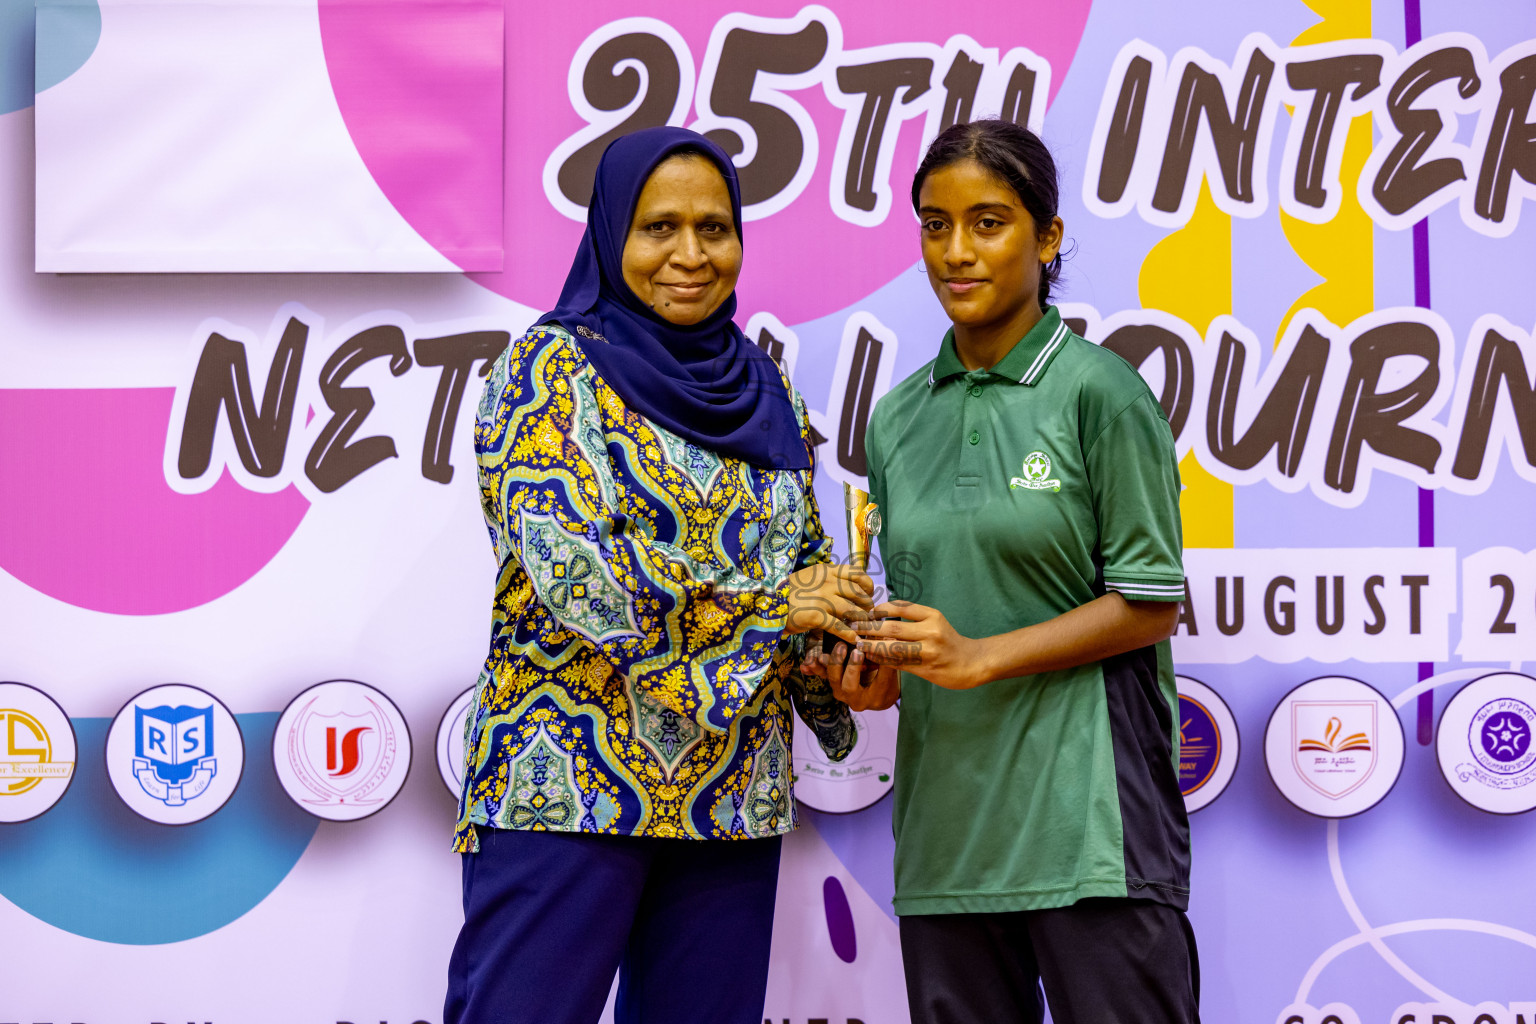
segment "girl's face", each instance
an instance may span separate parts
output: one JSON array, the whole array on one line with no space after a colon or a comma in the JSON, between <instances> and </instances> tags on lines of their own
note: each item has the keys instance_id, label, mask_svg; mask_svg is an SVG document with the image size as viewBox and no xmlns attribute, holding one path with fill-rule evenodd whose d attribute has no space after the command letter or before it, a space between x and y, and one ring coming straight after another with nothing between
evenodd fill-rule
<instances>
[{"instance_id":1,"label":"girl's face","mask_svg":"<svg viewBox=\"0 0 1536 1024\"><path fill-rule=\"evenodd\" d=\"M1042 269L1058 254L1064 227L1059 216L1046 225L1037 225L1011 186L979 163L969 158L929 172L919 192L923 260L932 286L951 322L973 330L1007 326L1016 321L1027 329L1041 314L1037 297Z\"/></svg>"},{"instance_id":2,"label":"girl's face","mask_svg":"<svg viewBox=\"0 0 1536 1024\"><path fill-rule=\"evenodd\" d=\"M666 320L679 325L698 324L716 310L733 292L742 264L742 244L733 222L730 195L722 175L706 157L681 153L658 164L641 191L622 255L622 278L638 298Z\"/></svg>"}]
</instances>

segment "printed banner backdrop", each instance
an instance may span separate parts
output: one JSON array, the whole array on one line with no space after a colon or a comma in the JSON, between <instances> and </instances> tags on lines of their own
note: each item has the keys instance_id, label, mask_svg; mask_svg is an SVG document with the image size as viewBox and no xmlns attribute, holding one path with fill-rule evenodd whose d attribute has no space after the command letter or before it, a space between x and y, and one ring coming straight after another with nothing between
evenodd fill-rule
<instances>
[{"instance_id":1,"label":"printed banner backdrop","mask_svg":"<svg viewBox=\"0 0 1536 1024\"><path fill-rule=\"evenodd\" d=\"M442 13L427 3L283 3L284 19L309 19L303 75L325 74L356 168L335 186L447 274L40 274L46 198L79 230L146 238L118 187L49 171L44 143L70 145L100 111L85 96L144 96L154 80L134 52L185 52L179 25L232 5L185 2L151 27L117 18L126 5L0 6L0 538L0 1021L436 1022L458 911L458 860L450 851L455 718L484 656L494 566L478 510L469 422L485 365L557 295L598 154L615 134L664 121L708 130L738 161L748 217L740 316L749 336L788 363L822 437L817 496L840 537L841 482L863 482L862 432L875 399L930 358L947 324L923 277L905 194L923 144L952 120L999 114L1039 127L1060 162L1069 254L1061 306L1082 333L1136 363L1169 412L1182 456L1188 597L1174 647L1181 679L1182 777L1195 812L1192 917L1200 940L1203 1018L1247 1024L1536 1023L1536 750L1536 377L1536 7L1499 0L1061 1L972 6L887 2L508 5L500 118L448 117L413 151L391 144L390 125L433 123L365 59L367 10L398 40L428 39ZM862 722L861 748L843 769L797 746L803 826L786 844L765 1021L885 1024L908 1021L891 899L890 712ZM227 107L284 109L252 79L250 97L224 86L177 100L175 129L143 135L139 158L202 201L223 195L226 160L285 151L288 126L256 118L250 136L205 164L186 141ZM421 182L457 180L451 152L500 146L505 218L422 201ZM51 10L98 28L45 47ZM297 230L334 211L313 195L285 212Z\"/></svg>"},{"instance_id":2,"label":"printed banner backdrop","mask_svg":"<svg viewBox=\"0 0 1536 1024\"><path fill-rule=\"evenodd\" d=\"M248 0L199 3L165 0L38 0L36 46L37 270L73 272L216 271L425 271L501 269L503 12L500 0Z\"/></svg>"}]
</instances>

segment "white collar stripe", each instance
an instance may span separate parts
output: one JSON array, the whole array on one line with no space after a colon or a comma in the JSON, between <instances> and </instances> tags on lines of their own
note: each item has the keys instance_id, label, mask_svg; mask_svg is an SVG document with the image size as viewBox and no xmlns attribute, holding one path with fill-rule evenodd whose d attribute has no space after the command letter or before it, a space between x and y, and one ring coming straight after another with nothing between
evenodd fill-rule
<instances>
[{"instance_id":1,"label":"white collar stripe","mask_svg":"<svg viewBox=\"0 0 1536 1024\"><path fill-rule=\"evenodd\" d=\"M1040 363L1041 358L1049 348L1052 341L1054 342L1057 332L1053 332L1053 334L1047 343L1037 355L1024 375L1020 379L1020 383L1029 383L1031 377Z\"/></svg>"},{"instance_id":2,"label":"white collar stripe","mask_svg":"<svg viewBox=\"0 0 1536 1024\"><path fill-rule=\"evenodd\" d=\"M1033 384L1049 358L1050 354L1058 347L1068 329L1063 321L1058 327L1047 344L1036 357L1029 370L1020 381L1025 384Z\"/></svg>"}]
</instances>

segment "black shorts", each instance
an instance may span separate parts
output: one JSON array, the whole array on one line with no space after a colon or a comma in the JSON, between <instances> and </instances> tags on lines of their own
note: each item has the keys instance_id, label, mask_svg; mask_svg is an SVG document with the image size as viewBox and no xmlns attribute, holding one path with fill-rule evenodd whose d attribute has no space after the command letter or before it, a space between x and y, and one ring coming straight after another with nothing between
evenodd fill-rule
<instances>
[{"instance_id":1,"label":"black shorts","mask_svg":"<svg viewBox=\"0 0 1536 1024\"><path fill-rule=\"evenodd\" d=\"M1043 1018L1042 985L1054 1024L1198 1024L1198 961L1193 933L1185 914L1171 906L1140 899L1095 898L1057 909L1018 912L903 916L898 919L912 1024L1039 1024Z\"/></svg>"}]
</instances>

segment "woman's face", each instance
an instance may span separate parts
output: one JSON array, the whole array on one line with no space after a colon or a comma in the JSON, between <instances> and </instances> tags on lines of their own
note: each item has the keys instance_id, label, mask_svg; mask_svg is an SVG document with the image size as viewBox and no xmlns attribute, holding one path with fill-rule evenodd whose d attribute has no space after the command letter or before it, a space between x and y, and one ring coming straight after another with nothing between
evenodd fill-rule
<instances>
[{"instance_id":1,"label":"woman's face","mask_svg":"<svg viewBox=\"0 0 1536 1024\"><path fill-rule=\"evenodd\" d=\"M968 158L930 172L919 189L919 213L922 224L922 253L929 280L950 319L958 326L976 329L1022 323L1039 316L1038 293L1042 269L1058 254L1064 228L1060 217L1038 227L1010 185L977 162Z\"/></svg>"},{"instance_id":2,"label":"woman's face","mask_svg":"<svg viewBox=\"0 0 1536 1024\"><path fill-rule=\"evenodd\" d=\"M705 319L731 295L739 275L743 249L733 221L730 197L724 178L707 158L686 153L666 159L654 170L641 191L622 255L622 278L638 298L666 320L679 325L692 325Z\"/></svg>"}]
</instances>

